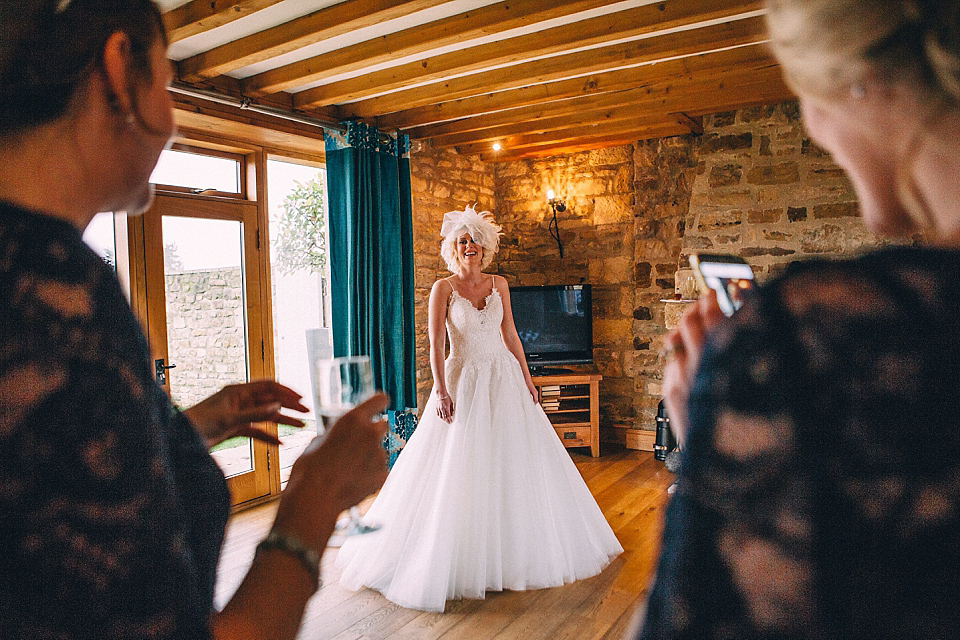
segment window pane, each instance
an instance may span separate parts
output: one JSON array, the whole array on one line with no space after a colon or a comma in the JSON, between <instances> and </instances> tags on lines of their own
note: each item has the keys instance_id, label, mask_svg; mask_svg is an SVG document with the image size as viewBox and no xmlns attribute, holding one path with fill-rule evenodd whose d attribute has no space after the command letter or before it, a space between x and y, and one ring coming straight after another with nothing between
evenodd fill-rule
<instances>
[{"instance_id":1,"label":"window pane","mask_svg":"<svg viewBox=\"0 0 960 640\"><path fill-rule=\"evenodd\" d=\"M302 394L304 404L312 408L312 393L307 356L306 332L316 332L332 345L332 338L324 320L329 288L327 280L328 270L324 262L326 250L325 234L326 220L325 173L322 169L270 159L267 164L271 274L273 293L275 363L277 380ZM316 433L314 415L307 417L307 427L301 431L280 425L281 446L279 451L281 482L286 482L293 463Z\"/></svg>"},{"instance_id":2,"label":"window pane","mask_svg":"<svg viewBox=\"0 0 960 640\"><path fill-rule=\"evenodd\" d=\"M176 150L164 150L151 177L151 183L202 190L213 190L228 193L240 193L240 162L233 159L199 154Z\"/></svg>"},{"instance_id":3,"label":"window pane","mask_svg":"<svg viewBox=\"0 0 960 640\"><path fill-rule=\"evenodd\" d=\"M116 271L116 247L114 221L114 214L110 212L103 212L96 215L85 230L82 239L109 265Z\"/></svg>"},{"instance_id":4,"label":"window pane","mask_svg":"<svg viewBox=\"0 0 960 640\"><path fill-rule=\"evenodd\" d=\"M229 384L245 382L248 376L245 291L242 248L243 230L240 221L164 216L162 220L168 351L169 365L177 365L168 371L172 400L181 407L189 407ZM211 453L227 477L253 469L251 442L248 438L231 438L215 447Z\"/></svg>"}]
</instances>

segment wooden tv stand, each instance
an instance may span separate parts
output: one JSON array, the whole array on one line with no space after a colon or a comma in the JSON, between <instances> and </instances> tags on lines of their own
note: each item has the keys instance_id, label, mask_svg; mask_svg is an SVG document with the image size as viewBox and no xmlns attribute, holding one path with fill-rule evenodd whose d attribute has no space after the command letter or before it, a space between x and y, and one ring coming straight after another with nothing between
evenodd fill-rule
<instances>
[{"instance_id":1,"label":"wooden tv stand","mask_svg":"<svg viewBox=\"0 0 960 640\"><path fill-rule=\"evenodd\" d=\"M599 429L599 395L598 384L602 377L599 373L559 373L561 374L535 375L531 378L539 390L544 410L566 448L579 447L590 447L592 457L598 457L600 444Z\"/></svg>"}]
</instances>

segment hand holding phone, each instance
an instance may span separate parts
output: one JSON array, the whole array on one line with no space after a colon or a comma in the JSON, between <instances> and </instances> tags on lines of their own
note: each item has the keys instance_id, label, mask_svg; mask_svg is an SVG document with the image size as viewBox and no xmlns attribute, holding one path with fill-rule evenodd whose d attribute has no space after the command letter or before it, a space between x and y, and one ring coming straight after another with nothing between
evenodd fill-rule
<instances>
[{"instance_id":1,"label":"hand holding phone","mask_svg":"<svg viewBox=\"0 0 960 640\"><path fill-rule=\"evenodd\" d=\"M710 288L716 291L718 304L725 315L729 316L742 306L745 295L754 285L754 275L752 269L742 258L730 255L708 254L695 254L690 255L690 264L702 289Z\"/></svg>"}]
</instances>

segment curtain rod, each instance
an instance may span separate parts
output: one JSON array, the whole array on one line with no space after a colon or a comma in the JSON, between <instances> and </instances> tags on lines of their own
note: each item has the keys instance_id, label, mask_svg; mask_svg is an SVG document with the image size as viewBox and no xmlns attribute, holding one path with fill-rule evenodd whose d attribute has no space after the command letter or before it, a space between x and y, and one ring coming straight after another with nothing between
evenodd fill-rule
<instances>
[{"instance_id":1,"label":"curtain rod","mask_svg":"<svg viewBox=\"0 0 960 640\"><path fill-rule=\"evenodd\" d=\"M253 103L249 98L236 98L211 91L198 89L175 81L168 89L172 92L187 96L206 100L265 115L277 117L310 126L342 132L346 131L345 126L339 123L325 121L278 108Z\"/></svg>"}]
</instances>

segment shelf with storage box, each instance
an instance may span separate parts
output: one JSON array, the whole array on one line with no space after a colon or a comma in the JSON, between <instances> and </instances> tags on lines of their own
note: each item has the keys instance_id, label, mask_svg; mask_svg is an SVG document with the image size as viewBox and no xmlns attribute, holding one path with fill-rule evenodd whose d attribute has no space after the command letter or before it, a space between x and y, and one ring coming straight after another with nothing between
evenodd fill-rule
<instances>
[{"instance_id":1,"label":"shelf with storage box","mask_svg":"<svg viewBox=\"0 0 960 640\"><path fill-rule=\"evenodd\" d=\"M599 457L599 393L598 384L602 377L599 373L563 373L557 374L533 376L533 381L540 391L541 404L565 447L590 447L592 457Z\"/></svg>"}]
</instances>

